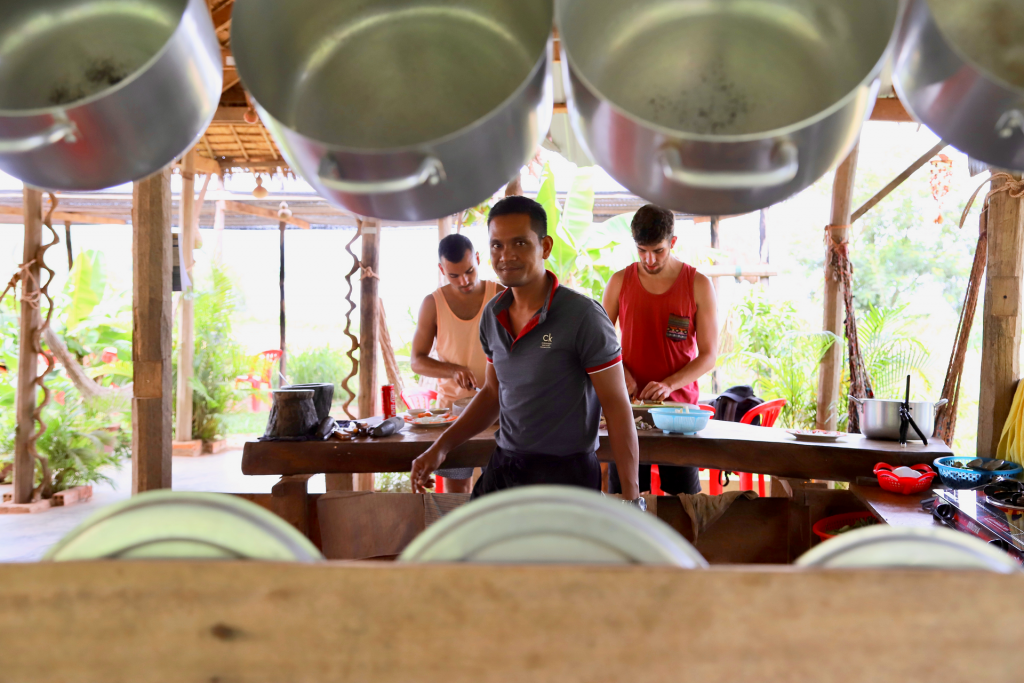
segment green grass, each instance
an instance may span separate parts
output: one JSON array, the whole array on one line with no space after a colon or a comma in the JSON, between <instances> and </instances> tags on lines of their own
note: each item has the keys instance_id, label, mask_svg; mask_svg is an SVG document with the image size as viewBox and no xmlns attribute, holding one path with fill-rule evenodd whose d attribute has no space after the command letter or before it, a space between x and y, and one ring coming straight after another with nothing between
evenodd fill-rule
<instances>
[{"instance_id":1,"label":"green grass","mask_svg":"<svg viewBox=\"0 0 1024 683\"><path fill-rule=\"evenodd\" d=\"M265 430L269 412L252 413L246 412L234 413L226 414L222 416L222 423L224 436L247 434L263 434Z\"/></svg>"}]
</instances>

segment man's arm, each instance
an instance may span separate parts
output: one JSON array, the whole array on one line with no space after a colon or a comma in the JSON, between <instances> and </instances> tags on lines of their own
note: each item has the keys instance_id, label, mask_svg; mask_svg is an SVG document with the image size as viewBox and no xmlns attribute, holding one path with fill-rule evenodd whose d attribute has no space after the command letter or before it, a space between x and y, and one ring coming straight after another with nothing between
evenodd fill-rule
<instances>
[{"instance_id":1,"label":"man's arm","mask_svg":"<svg viewBox=\"0 0 1024 683\"><path fill-rule=\"evenodd\" d=\"M436 304L432 295L428 295L422 303L417 325L412 344L411 360L410 364L413 372L426 377L450 379L455 379L460 387L467 389L474 388L475 382L472 373L468 368L434 359L429 356L434 344L437 332L437 315Z\"/></svg>"},{"instance_id":2,"label":"man's arm","mask_svg":"<svg viewBox=\"0 0 1024 683\"><path fill-rule=\"evenodd\" d=\"M625 271L617 271L610 279L603 295L602 304L613 326L617 324L619 313L619 300ZM632 374L623 361L623 369L625 382L629 397L631 397L637 394L638 387Z\"/></svg>"},{"instance_id":3,"label":"man's arm","mask_svg":"<svg viewBox=\"0 0 1024 683\"><path fill-rule=\"evenodd\" d=\"M411 478L413 492L422 493L427 488L433 486L433 481L429 476L439 467L450 452L495 423L499 415L499 383L492 364L487 362L485 384L457 420L441 434L438 440L412 463Z\"/></svg>"},{"instance_id":4,"label":"man's arm","mask_svg":"<svg viewBox=\"0 0 1024 683\"><path fill-rule=\"evenodd\" d=\"M631 406L625 387L622 365L618 364L603 370L589 375L604 412L611 449L621 482L623 498L633 500L640 496L638 480L639 452L638 439Z\"/></svg>"},{"instance_id":5,"label":"man's arm","mask_svg":"<svg viewBox=\"0 0 1024 683\"><path fill-rule=\"evenodd\" d=\"M698 355L685 366L661 382L652 382L641 392L641 397L656 400L665 400L672 392L691 384L715 368L717 360L718 340L717 302L714 288L709 278L697 272L694 284L694 295L697 308L695 324Z\"/></svg>"}]
</instances>

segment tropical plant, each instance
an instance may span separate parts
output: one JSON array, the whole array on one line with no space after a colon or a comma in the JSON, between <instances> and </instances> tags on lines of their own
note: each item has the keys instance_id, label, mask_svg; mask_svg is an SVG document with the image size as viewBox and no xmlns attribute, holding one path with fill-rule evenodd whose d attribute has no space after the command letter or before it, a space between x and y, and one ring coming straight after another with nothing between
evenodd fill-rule
<instances>
[{"instance_id":1,"label":"tropical plant","mask_svg":"<svg viewBox=\"0 0 1024 683\"><path fill-rule=\"evenodd\" d=\"M908 375L914 376L913 386L923 393L931 391L931 386L927 373L930 356L928 348L922 341L912 335L917 318L907 314L907 306L895 308L877 308L872 306L858 319L858 335L866 368L875 397L889 399L902 398L905 393L905 382Z\"/></svg>"},{"instance_id":2,"label":"tropical plant","mask_svg":"<svg viewBox=\"0 0 1024 683\"><path fill-rule=\"evenodd\" d=\"M736 308L737 328L731 351L721 354L718 363L731 379L731 383L750 384L759 396L767 400L782 398L787 400L779 419L779 425L792 428L813 428L815 424L818 370L822 357L838 340L834 334L827 332L804 332L808 325L800 318L793 303L770 300L760 288L753 288Z\"/></svg>"},{"instance_id":3,"label":"tropical plant","mask_svg":"<svg viewBox=\"0 0 1024 683\"><path fill-rule=\"evenodd\" d=\"M249 366L249 360L242 347L232 336L232 318L240 303L240 297L227 271L215 265L211 270L204 287L194 290L194 314L195 346L191 384L193 403L192 438L213 441L221 438L223 431L221 419L231 406L248 395L249 390L236 388L235 381L237 377L246 373ZM177 375L176 352L173 356L175 377Z\"/></svg>"},{"instance_id":4,"label":"tropical plant","mask_svg":"<svg viewBox=\"0 0 1024 683\"><path fill-rule=\"evenodd\" d=\"M554 243L547 265L562 283L600 300L611 275L636 260L630 229L631 214L616 216L603 223L593 223L595 167L577 167L562 207L558 205L554 174L549 165L545 165L541 175L542 183L536 199L544 208L548 218L548 232Z\"/></svg>"}]
</instances>

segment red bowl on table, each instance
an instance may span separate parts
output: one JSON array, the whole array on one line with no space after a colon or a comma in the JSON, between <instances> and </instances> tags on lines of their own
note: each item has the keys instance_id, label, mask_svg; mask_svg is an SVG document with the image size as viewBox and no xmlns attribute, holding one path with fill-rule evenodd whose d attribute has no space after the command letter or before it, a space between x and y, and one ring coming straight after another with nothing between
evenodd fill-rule
<instances>
[{"instance_id":1,"label":"red bowl on table","mask_svg":"<svg viewBox=\"0 0 1024 683\"><path fill-rule=\"evenodd\" d=\"M928 489L937 474L928 465L922 464L913 465L909 468L921 473L921 477L901 477L894 474L892 466L886 463L877 463L873 471L878 479L879 485L882 489L890 492L908 495L920 493Z\"/></svg>"}]
</instances>

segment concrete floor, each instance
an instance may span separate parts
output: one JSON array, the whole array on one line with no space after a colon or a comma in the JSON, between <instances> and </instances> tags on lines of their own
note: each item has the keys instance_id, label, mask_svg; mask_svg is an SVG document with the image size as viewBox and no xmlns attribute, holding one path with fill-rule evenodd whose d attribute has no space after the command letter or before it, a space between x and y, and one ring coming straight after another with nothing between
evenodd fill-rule
<instances>
[{"instance_id":1,"label":"concrete floor","mask_svg":"<svg viewBox=\"0 0 1024 683\"><path fill-rule=\"evenodd\" d=\"M29 562L39 560L46 551L66 534L99 509L130 497L132 477L130 462L122 470L106 472L114 480L115 485L95 485L91 501L66 507L52 508L42 513L18 515L0 515L0 562ZM174 490L236 493L268 493L279 478L275 476L246 476L241 473L241 449L200 457L174 457L172 464L172 485ZM310 492L324 492L326 483L322 474L310 479ZM0 487L0 493L11 489L9 485Z\"/></svg>"}]
</instances>

